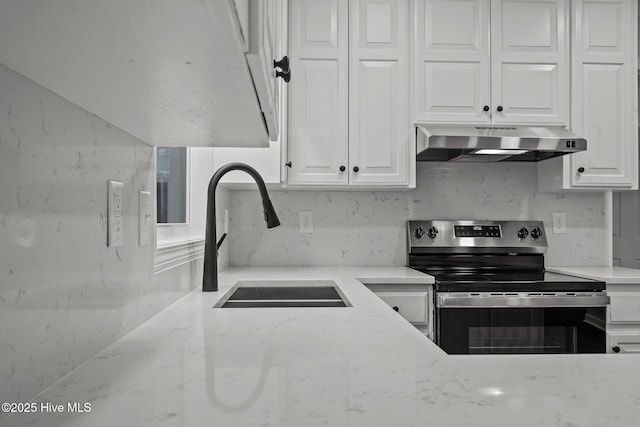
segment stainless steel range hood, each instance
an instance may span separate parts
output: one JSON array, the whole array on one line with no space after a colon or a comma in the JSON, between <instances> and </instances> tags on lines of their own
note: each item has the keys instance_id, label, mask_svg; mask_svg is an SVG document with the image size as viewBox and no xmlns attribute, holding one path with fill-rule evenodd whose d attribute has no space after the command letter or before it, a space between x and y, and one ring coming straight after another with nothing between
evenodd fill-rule
<instances>
[{"instance_id":1,"label":"stainless steel range hood","mask_svg":"<svg viewBox=\"0 0 640 427\"><path fill-rule=\"evenodd\" d=\"M586 140L570 132L562 126L536 127L528 126L493 126L471 125L440 125L416 124L417 132L417 161L450 161L483 162L516 161L534 162L563 155L586 150L587 146Z\"/></svg>"}]
</instances>

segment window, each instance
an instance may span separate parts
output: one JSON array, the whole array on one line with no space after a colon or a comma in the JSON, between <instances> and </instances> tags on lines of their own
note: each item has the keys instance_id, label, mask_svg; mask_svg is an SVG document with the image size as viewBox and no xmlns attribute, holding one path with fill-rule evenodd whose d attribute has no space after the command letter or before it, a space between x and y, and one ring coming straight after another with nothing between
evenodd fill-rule
<instances>
[{"instance_id":1,"label":"window","mask_svg":"<svg viewBox=\"0 0 640 427\"><path fill-rule=\"evenodd\" d=\"M156 151L156 196L157 212L155 272L160 272L203 256L204 246L206 203L206 193L213 163L212 150L208 148L158 147Z\"/></svg>"},{"instance_id":2,"label":"window","mask_svg":"<svg viewBox=\"0 0 640 427\"><path fill-rule=\"evenodd\" d=\"M157 149L156 189L157 199L157 223L164 224L183 224L187 222L187 149L184 147L162 147Z\"/></svg>"}]
</instances>

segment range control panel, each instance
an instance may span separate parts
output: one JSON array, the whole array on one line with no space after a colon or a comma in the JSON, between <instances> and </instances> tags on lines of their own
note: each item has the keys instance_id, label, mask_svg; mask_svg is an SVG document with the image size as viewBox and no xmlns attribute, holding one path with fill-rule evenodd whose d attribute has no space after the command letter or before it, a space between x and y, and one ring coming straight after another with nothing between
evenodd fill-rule
<instances>
[{"instance_id":1,"label":"range control panel","mask_svg":"<svg viewBox=\"0 0 640 427\"><path fill-rule=\"evenodd\" d=\"M546 253L547 246L546 235L544 231L544 225L542 221L498 221L458 220L454 221L442 220L427 220L423 221L407 221L408 253L472 253L476 252L495 253Z\"/></svg>"},{"instance_id":2,"label":"range control panel","mask_svg":"<svg viewBox=\"0 0 640 427\"><path fill-rule=\"evenodd\" d=\"M454 225L454 233L455 237L494 237L501 238L502 234L500 225Z\"/></svg>"}]
</instances>

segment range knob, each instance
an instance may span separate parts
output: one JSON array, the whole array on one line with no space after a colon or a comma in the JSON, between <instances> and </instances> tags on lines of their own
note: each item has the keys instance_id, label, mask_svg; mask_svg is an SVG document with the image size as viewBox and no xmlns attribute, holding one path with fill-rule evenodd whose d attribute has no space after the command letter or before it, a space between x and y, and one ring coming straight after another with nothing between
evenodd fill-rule
<instances>
[{"instance_id":1,"label":"range knob","mask_svg":"<svg viewBox=\"0 0 640 427\"><path fill-rule=\"evenodd\" d=\"M421 225L414 230L414 233L413 233L416 238L421 239L424 235L426 233L424 228Z\"/></svg>"},{"instance_id":2,"label":"range knob","mask_svg":"<svg viewBox=\"0 0 640 427\"><path fill-rule=\"evenodd\" d=\"M529 234L528 230L525 228L523 227L518 230L517 235L519 239L523 239L527 237Z\"/></svg>"},{"instance_id":3,"label":"range knob","mask_svg":"<svg viewBox=\"0 0 640 427\"><path fill-rule=\"evenodd\" d=\"M539 227L535 227L530 231L531 236L534 240L540 238L538 237L542 236L542 231Z\"/></svg>"},{"instance_id":4,"label":"range knob","mask_svg":"<svg viewBox=\"0 0 640 427\"><path fill-rule=\"evenodd\" d=\"M430 227L427 233L428 235L431 239L435 239L437 237L438 233L438 231L436 227Z\"/></svg>"}]
</instances>

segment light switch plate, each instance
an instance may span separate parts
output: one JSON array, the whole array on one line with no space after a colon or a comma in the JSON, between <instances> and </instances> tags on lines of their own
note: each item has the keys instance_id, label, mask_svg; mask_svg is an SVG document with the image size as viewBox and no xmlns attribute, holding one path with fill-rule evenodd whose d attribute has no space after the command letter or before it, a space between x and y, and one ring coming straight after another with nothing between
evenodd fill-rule
<instances>
[{"instance_id":1,"label":"light switch plate","mask_svg":"<svg viewBox=\"0 0 640 427\"><path fill-rule=\"evenodd\" d=\"M150 239L153 216L151 202L151 193L147 191L139 191L139 228L138 226L139 233L139 246L142 247L150 245Z\"/></svg>"},{"instance_id":2,"label":"light switch plate","mask_svg":"<svg viewBox=\"0 0 640 427\"><path fill-rule=\"evenodd\" d=\"M123 183L111 180L108 180L107 223L107 246L112 247L121 246L123 243Z\"/></svg>"}]
</instances>

